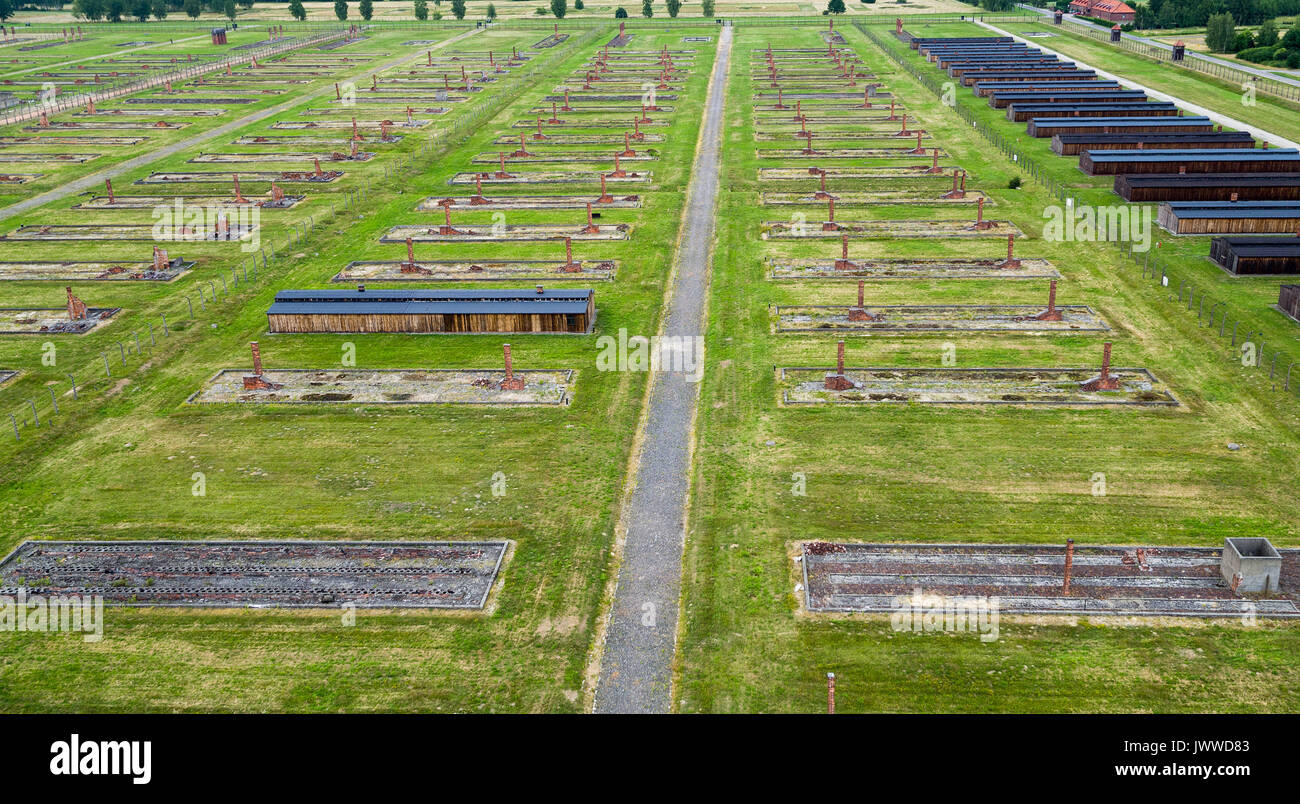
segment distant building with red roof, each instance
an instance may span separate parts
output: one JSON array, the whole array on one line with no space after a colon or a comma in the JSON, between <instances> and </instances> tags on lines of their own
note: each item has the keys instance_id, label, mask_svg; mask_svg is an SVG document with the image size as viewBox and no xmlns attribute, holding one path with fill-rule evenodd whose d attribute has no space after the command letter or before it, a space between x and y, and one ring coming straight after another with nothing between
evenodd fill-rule
<instances>
[{"instance_id":1,"label":"distant building with red roof","mask_svg":"<svg viewBox=\"0 0 1300 804\"><path fill-rule=\"evenodd\" d=\"M1136 13L1134 9L1119 0L1072 0L1069 11L1073 14L1124 24L1134 22Z\"/></svg>"}]
</instances>

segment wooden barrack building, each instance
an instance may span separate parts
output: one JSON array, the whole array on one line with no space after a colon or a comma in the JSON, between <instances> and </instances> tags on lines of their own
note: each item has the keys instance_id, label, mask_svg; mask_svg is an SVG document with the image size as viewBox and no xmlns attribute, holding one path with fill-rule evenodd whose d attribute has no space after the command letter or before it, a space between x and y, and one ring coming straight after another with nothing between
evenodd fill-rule
<instances>
[{"instance_id":1,"label":"wooden barrack building","mask_svg":"<svg viewBox=\"0 0 1300 804\"><path fill-rule=\"evenodd\" d=\"M292 290L278 292L267 314L270 333L590 333L595 319L593 289L449 289L375 290L360 286L356 289Z\"/></svg>"},{"instance_id":2,"label":"wooden barrack building","mask_svg":"<svg viewBox=\"0 0 1300 804\"><path fill-rule=\"evenodd\" d=\"M1276 274L1293 275L1300 274L1300 237L1292 235L1284 237L1215 237L1211 243L1210 258L1231 273L1241 275L1263 275Z\"/></svg>"},{"instance_id":3,"label":"wooden barrack building","mask_svg":"<svg viewBox=\"0 0 1300 804\"><path fill-rule=\"evenodd\" d=\"M1221 234L1271 234L1294 233L1300 228L1300 202L1245 201L1231 202L1175 202L1162 202L1157 213L1157 224L1173 233L1192 235Z\"/></svg>"},{"instance_id":4,"label":"wooden barrack building","mask_svg":"<svg viewBox=\"0 0 1300 804\"><path fill-rule=\"evenodd\" d=\"M1200 133L1149 133L1103 134L1057 134L1052 137L1051 150L1058 155L1075 156L1086 150L1169 149L1226 148L1255 148L1255 139L1247 132L1211 132Z\"/></svg>"},{"instance_id":5,"label":"wooden barrack building","mask_svg":"<svg viewBox=\"0 0 1300 804\"><path fill-rule=\"evenodd\" d=\"M1300 285L1290 284L1292 285L1281 285L1278 306L1282 311L1295 320L1300 321Z\"/></svg>"},{"instance_id":6,"label":"wooden barrack building","mask_svg":"<svg viewBox=\"0 0 1300 804\"><path fill-rule=\"evenodd\" d=\"M1057 134L1136 133L1150 132L1171 133L1209 132L1214 130L1214 125L1208 117L1198 116L1168 117L1126 117L1064 118L1058 115L1045 115L1028 121L1027 132L1032 137L1051 137Z\"/></svg>"},{"instance_id":7,"label":"wooden barrack building","mask_svg":"<svg viewBox=\"0 0 1300 804\"><path fill-rule=\"evenodd\" d=\"M1239 200L1300 201L1300 173L1282 174L1261 173L1213 174L1118 174L1114 179L1114 191L1124 200L1132 202L1191 201L1231 201L1234 196Z\"/></svg>"},{"instance_id":8,"label":"wooden barrack building","mask_svg":"<svg viewBox=\"0 0 1300 804\"><path fill-rule=\"evenodd\" d=\"M1112 175L1124 173L1166 174L1227 173L1300 173L1300 150L1274 149L1112 150L1106 151L1085 151L1080 154L1080 167L1087 175Z\"/></svg>"}]
</instances>

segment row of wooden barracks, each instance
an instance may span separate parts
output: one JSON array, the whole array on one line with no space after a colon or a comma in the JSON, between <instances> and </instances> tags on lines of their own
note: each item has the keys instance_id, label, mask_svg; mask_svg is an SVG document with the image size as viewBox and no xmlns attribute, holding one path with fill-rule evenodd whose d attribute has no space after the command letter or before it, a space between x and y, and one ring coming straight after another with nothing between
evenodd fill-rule
<instances>
[{"instance_id":1,"label":"row of wooden barracks","mask_svg":"<svg viewBox=\"0 0 1300 804\"><path fill-rule=\"evenodd\" d=\"M1158 204L1156 223L1173 234L1212 236L1210 258L1233 275L1300 275L1300 150L1274 147L1242 131L1225 131L1205 116L1188 115L1173 102L1153 100L1141 89L1132 89L1009 36L940 38L920 38L900 30L899 38L993 108L1004 110L1008 120L1024 123L1029 136L1050 139L1053 154L1077 158L1080 171L1091 176L1114 176L1114 191L1126 201ZM1300 321L1300 285L1283 285L1277 308ZM1180 60L1186 51L1176 45L1173 58Z\"/></svg>"},{"instance_id":2,"label":"row of wooden barracks","mask_svg":"<svg viewBox=\"0 0 1300 804\"><path fill-rule=\"evenodd\" d=\"M551 333L590 334L596 318L593 289L554 289L538 286L534 289L368 289L362 284L355 289L287 290L278 292L267 313L269 333L434 333L457 334L492 333Z\"/></svg>"}]
</instances>

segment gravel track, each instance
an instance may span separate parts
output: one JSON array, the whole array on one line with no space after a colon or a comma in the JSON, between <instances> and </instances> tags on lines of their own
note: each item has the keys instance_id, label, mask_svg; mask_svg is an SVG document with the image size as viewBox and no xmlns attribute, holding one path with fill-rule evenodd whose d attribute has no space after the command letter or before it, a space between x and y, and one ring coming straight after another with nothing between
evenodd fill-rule
<instances>
[{"instance_id":1,"label":"gravel track","mask_svg":"<svg viewBox=\"0 0 1300 804\"><path fill-rule=\"evenodd\" d=\"M599 679L594 698L595 713L663 713L670 712L687 500L692 457L691 443L700 386L683 373L661 373L654 378L643 424L642 445L635 459L633 486L627 504L625 544L604 640ZM676 269L663 334L669 336L702 335L707 304L719 174L721 130L733 29L724 25L719 38L717 55L710 81L701 136L693 170L684 223L676 257Z\"/></svg>"}]
</instances>

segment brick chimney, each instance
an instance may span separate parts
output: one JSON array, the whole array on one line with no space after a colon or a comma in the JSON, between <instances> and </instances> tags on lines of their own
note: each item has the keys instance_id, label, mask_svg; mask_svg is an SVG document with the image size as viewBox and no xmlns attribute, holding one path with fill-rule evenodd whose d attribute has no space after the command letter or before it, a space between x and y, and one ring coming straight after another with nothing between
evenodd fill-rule
<instances>
[{"instance_id":1,"label":"brick chimney","mask_svg":"<svg viewBox=\"0 0 1300 804\"><path fill-rule=\"evenodd\" d=\"M824 389L838 391L849 390L856 386L844 373L845 351L845 342L841 339L837 344L837 356L836 373L825 375L824 384Z\"/></svg>"},{"instance_id":2,"label":"brick chimney","mask_svg":"<svg viewBox=\"0 0 1300 804\"><path fill-rule=\"evenodd\" d=\"M559 266L558 271L564 273L576 273L581 271L581 263L573 261L571 241L571 237L565 236L564 240L565 244L565 261Z\"/></svg>"},{"instance_id":3,"label":"brick chimney","mask_svg":"<svg viewBox=\"0 0 1300 804\"><path fill-rule=\"evenodd\" d=\"M984 204L984 199L982 196L978 199L977 206L977 218L974 224L969 228L981 231L995 228L997 224L991 221L986 221L983 216Z\"/></svg>"},{"instance_id":4,"label":"brick chimney","mask_svg":"<svg viewBox=\"0 0 1300 804\"><path fill-rule=\"evenodd\" d=\"M1119 380L1109 374L1110 366L1112 343L1106 342L1103 347L1103 360L1099 376L1082 384L1081 389L1085 391L1092 392L1103 390L1120 390Z\"/></svg>"},{"instance_id":5,"label":"brick chimney","mask_svg":"<svg viewBox=\"0 0 1300 804\"><path fill-rule=\"evenodd\" d=\"M262 376L263 370L259 346L258 342L250 342L250 347L253 365L252 376L243 376L243 389L248 390L273 390L283 386L268 382Z\"/></svg>"},{"instance_id":6,"label":"brick chimney","mask_svg":"<svg viewBox=\"0 0 1300 804\"><path fill-rule=\"evenodd\" d=\"M857 305L848 309L848 320L852 322L869 321L876 321L880 320L879 316L868 313L865 308L864 303L865 282L861 279L858 283L857 294Z\"/></svg>"},{"instance_id":7,"label":"brick chimney","mask_svg":"<svg viewBox=\"0 0 1300 804\"><path fill-rule=\"evenodd\" d=\"M952 189L940 197L945 199L962 199L965 197L964 180L964 172L955 168L952 177ZM961 187L958 186L959 174L961 177Z\"/></svg>"},{"instance_id":8,"label":"brick chimney","mask_svg":"<svg viewBox=\"0 0 1300 804\"><path fill-rule=\"evenodd\" d=\"M1063 320L1063 316L1055 306L1057 284L1056 280L1051 280L1049 288L1049 295L1047 309L1035 316L1036 320L1043 321L1057 322Z\"/></svg>"},{"instance_id":9,"label":"brick chimney","mask_svg":"<svg viewBox=\"0 0 1300 804\"><path fill-rule=\"evenodd\" d=\"M74 321L79 320L83 320L87 318L87 306L78 297L74 295L70 286L65 288L67 296L67 310L69 319Z\"/></svg>"},{"instance_id":10,"label":"brick chimney","mask_svg":"<svg viewBox=\"0 0 1300 804\"><path fill-rule=\"evenodd\" d=\"M417 272L417 268L413 252L413 242L412 238L408 236L405 241L407 253L407 260L401 263L400 268L400 273L413 273Z\"/></svg>"},{"instance_id":11,"label":"brick chimney","mask_svg":"<svg viewBox=\"0 0 1300 804\"><path fill-rule=\"evenodd\" d=\"M523 378L514 374L513 369L511 347L509 343L503 344L503 352L505 372L505 377L499 385L500 390L505 391L522 391L525 387L525 383Z\"/></svg>"},{"instance_id":12,"label":"brick chimney","mask_svg":"<svg viewBox=\"0 0 1300 804\"><path fill-rule=\"evenodd\" d=\"M848 239L847 235L843 235L841 239L842 243L841 258L835 261L834 266L834 270L852 270L857 267L854 263L850 262L848 255Z\"/></svg>"},{"instance_id":13,"label":"brick chimney","mask_svg":"<svg viewBox=\"0 0 1300 804\"><path fill-rule=\"evenodd\" d=\"M608 194L606 186L606 175L602 173L600 177L601 190L600 195L596 200L596 203L613 203L614 201L613 197Z\"/></svg>"},{"instance_id":14,"label":"brick chimney","mask_svg":"<svg viewBox=\"0 0 1300 804\"><path fill-rule=\"evenodd\" d=\"M828 217L822 226L822 231L839 231L842 227L835 222L835 218L834 197L827 197L828 211Z\"/></svg>"},{"instance_id":15,"label":"brick chimney","mask_svg":"<svg viewBox=\"0 0 1300 804\"><path fill-rule=\"evenodd\" d=\"M997 263L997 267L1004 269L1019 268L1022 262L1014 257L1014 246L1015 240L1014 235L1008 235L1007 246L1007 255L1004 261ZM1055 281L1051 287L1055 288Z\"/></svg>"}]
</instances>

